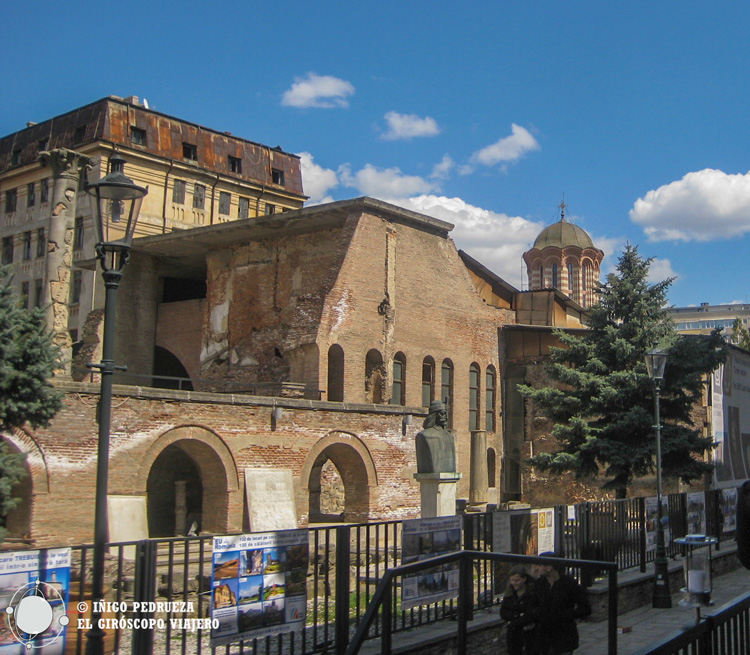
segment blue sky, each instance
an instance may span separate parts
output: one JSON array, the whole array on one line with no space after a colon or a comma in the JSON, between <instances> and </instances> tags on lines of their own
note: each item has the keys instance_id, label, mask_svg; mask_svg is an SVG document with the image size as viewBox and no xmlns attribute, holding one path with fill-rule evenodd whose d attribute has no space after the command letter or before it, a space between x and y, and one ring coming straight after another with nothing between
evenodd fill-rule
<instances>
[{"instance_id":1,"label":"blue sky","mask_svg":"<svg viewBox=\"0 0 750 655\"><path fill-rule=\"evenodd\" d=\"M305 188L311 203L370 195L451 221L456 243L514 285L523 286L521 255L544 226L556 220L564 193L568 218L588 231L605 253L604 270L609 273L625 243L637 244L642 255L654 258L654 279L677 276L668 297L674 306L750 302L746 257L750 236L750 67L750 4L737 2L579 2L573 1L377 2L134 2L122 3L15 1L2 3L0 19L4 25L0 66L3 82L0 131L3 135L108 95L138 95L159 111L302 155Z\"/></svg>"}]
</instances>

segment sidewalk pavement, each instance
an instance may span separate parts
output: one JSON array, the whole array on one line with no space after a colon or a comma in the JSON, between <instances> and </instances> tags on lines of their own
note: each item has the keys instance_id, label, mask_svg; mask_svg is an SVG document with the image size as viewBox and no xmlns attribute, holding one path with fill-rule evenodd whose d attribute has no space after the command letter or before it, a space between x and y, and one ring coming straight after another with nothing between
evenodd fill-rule
<instances>
[{"instance_id":1,"label":"sidewalk pavement","mask_svg":"<svg viewBox=\"0 0 750 655\"><path fill-rule=\"evenodd\" d=\"M672 595L672 609L655 609L648 605L618 616L617 624L621 627L630 627L632 631L617 635L617 655L631 655L656 644L666 637L686 627L692 627L696 622L697 614L695 609L682 607L678 604L683 598L683 594L679 592ZM701 609L701 615L709 614L738 597L750 591L750 572L742 567L714 578L712 596L713 606ZM580 646L577 652L583 655L608 655L607 636L607 621L598 623L588 622L579 623Z\"/></svg>"}]
</instances>

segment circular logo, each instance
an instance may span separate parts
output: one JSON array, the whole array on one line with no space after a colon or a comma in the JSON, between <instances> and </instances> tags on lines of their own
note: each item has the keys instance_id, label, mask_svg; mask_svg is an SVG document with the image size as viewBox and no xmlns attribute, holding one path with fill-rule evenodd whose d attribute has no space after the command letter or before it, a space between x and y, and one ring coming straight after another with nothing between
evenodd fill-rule
<instances>
[{"instance_id":1,"label":"circular logo","mask_svg":"<svg viewBox=\"0 0 750 655\"><path fill-rule=\"evenodd\" d=\"M14 594L5 610L7 617L7 624L16 640L21 643L29 650L51 644L61 635L69 621L65 610L64 599L55 587L44 582L37 580L18 588Z\"/></svg>"}]
</instances>

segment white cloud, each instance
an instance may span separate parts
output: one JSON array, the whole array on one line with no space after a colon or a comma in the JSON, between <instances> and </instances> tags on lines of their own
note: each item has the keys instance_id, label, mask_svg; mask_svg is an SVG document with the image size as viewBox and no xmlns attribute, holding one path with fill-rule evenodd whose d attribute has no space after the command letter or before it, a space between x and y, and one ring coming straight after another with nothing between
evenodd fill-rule
<instances>
[{"instance_id":1,"label":"white cloud","mask_svg":"<svg viewBox=\"0 0 750 655\"><path fill-rule=\"evenodd\" d=\"M686 174L682 179L649 191L644 197L637 200L630 212L630 220L641 225L651 241L673 240L680 241L708 241L735 237L750 232L750 174L728 174L719 170L706 169Z\"/></svg>"},{"instance_id":2,"label":"white cloud","mask_svg":"<svg viewBox=\"0 0 750 655\"><path fill-rule=\"evenodd\" d=\"M356 188L362 194L384 200L396 197L404 197L422 193L428 193L438 188L437 184L418 176L404 175L398 167L381 169L369 164L352 175L349 165L345 164L339 168L339 178L345 186Z\"/></svg>"},{"instance_id":3,"label":"white cloud","mask_svg":"<svg viewBox=\"0 0 750 655\"><path fill-rule=\"evenodd\" d=\"M327 195L329 190L338 186L339 182L336 171L330 169L326 169L319 165L314 163L312 154L305 152L299 153L301 164L303 187L305 194L309 196L308 205L314 205L332 201L331 195Z\"/></svg>"},{"instance_id":4,"label":"white cloud","mask_svg":"<svg viewBox=\"0 0 750 655\"><path fill-rule=\"evenodd\" d=\"M321 108L348 107L347 97L354 94L355 88L350 82L331 76L320 76L313 72L309 72L306 78L296 77L294 83L291 88L284 92L281 105L302 108L312 107Z\"/></svg>"},{"instance_id":5,"label":"white cloud","mask_svg":"<svg viewBox=\"0 0 750 655\"><path fill-rule=\"evenodd\" d=\"M453 198L431 195L421 195L416 197L383 199L408 209L434 217L454 224L455 228L450 234L456 243L457 247L465 251L499 276L518 288L527 286L522 254L530 247L544 225L530 221L521 217L498 213L470 205L460 198Z\"/></svg>"},{"instance_id":6,"label":"white cloud","mask_svg":"<svg viewBox=\"0 0 750 655\"><path fill-rule=\"evenodd\" d=\"M434 166L430 177L432 179L441 180L448 179L450 172L455 168L455 162L447 153L441 161Z\"/></svg>"},{"instance_id":7,"label":"white cloud","mask_svg":"<svg viewBox=\"0 0 750 655\"><path fill-rule=\"evenodd\" d=\"M410 139L416 137L434 136L440 133L440 129L436 121L430 117L420 117L414 114L400 114L394 111L389 111L384 117L388 124L388 131L383 134L381 138L385 140L389 140Z\"/></svg>"},{"instance_id":8,"label":"white cloud","mask_svg":"<svg viewBox=\"0 0 750 655\"><path fill-rule=\"evenodd\" d=\"M485 147L473 154L471 158L472 162L490 166L503 162L513 163L530 151L536 150L540 149L540 145L529 131L518 125L512 124L512 135L500 139L495 143Z\"/></svg>"},{"instance_id":9,"label":"white cloud","mask_svg":"<svg viewBox=\"0 0 750 655\"><path fill-rule=\"evenodd\" d=\"M669 259L664 259L654 258L651 263L647 277L647 281L652 284L657 284L669 278L679 278L680 276L673 270L672 265Z\"/></svg>"}]
</instances>

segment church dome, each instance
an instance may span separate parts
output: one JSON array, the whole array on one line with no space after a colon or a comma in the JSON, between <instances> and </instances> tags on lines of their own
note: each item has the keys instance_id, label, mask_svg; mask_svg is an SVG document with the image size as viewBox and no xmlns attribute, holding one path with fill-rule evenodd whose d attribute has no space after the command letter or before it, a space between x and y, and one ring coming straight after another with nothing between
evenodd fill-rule
<instances>
[{"instance_id":1,"label":"church dome","mask_svg":"<svg viewBox=\"0 0 750 655\"><path fill-rule=\"evenodd\" d=\"M589 248L594 248L593 242L588 234L581 228L563 219L547 227L539 234L534 243L533 248L541 250L551 246L560 248L564 248L568 246L576 246L582 249Z\"/></svg>"}]
</instances>

